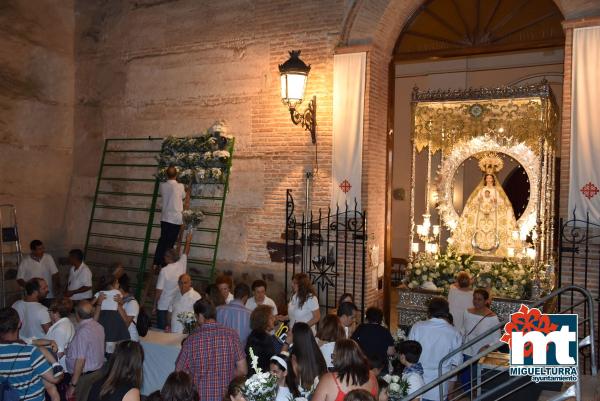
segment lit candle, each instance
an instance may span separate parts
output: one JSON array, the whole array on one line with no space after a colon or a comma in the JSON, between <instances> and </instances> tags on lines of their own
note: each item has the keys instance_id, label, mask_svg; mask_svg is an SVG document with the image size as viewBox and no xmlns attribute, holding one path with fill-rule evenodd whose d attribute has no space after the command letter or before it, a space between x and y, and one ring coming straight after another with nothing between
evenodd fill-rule
<instances>
[{"instance_id":1,"label":"lit candle","mask_svg":"<svg viewBox=\"0 0 600 401\"><path fill-rule=\"evenodd\" d=\"M523 231L521 231L520 235L520 239L521 241L525 241L527 238L527 232Z\"/></svg>"},{"instance_id":2,"label":"lit candle","mask_svg":"<svg viewBox=\"0 0 600 401\"><path fill-rule=\"evenodd\" d=\"M433 243L431 245L430 243L431 249L431 253L437 253L438 248L437 244Z\"/></svg>"},{"instance_id":3,"label":"lit candle","mask_svg":"<svg viewBox=\"0 0 600 401\"><path fill-rule=\"evenodd\" d=\"M414 253L418 253L419 251L419 243L413 242L411 245L411 251Z\"/></svg>"},{"instance_id":4,"label":"lit candle","mask_svg":"<svg viewBox=\"0 0 600 401\"><path fill-rule=\"evenodd\" d=\"M417 234L421 235L425 235L423 233L423 226L421 225L417 225L416 228Z\"/></svg>"},{"instance_id":5,"label":"lit candle","mask_svg":"<svg viewBox=\"0 0 600 401\"><path fill-rule=\"evenodd\" d=\"M426 228L427 231L429 231L430 226L431 228L430 215L428 214L424 214L423 217L423 227Z\"/></svg>"},{"instance_id":6,"label":"lit candle","mask_svg":"<svg viewBox=\"0 0 600 401\"><path fill-rule=\"evenodd\" d=\"M511 247L508 247L507 250L508 257L513 258L515 255L515 249Z\"/></svg>"},{"instance_id":7,"label":"lit candle","mask_svg":"<svg viewBox=\"0 0 600 401\"><path fill-rule=\"evenodd\" d=\"M433 225L432 227L434 237L435 236L439 235L440 231L440 226L438 225Z\"/></svg>"},{"instance_id":8,"label":"lit candle","mask_svg":"<svg viewBox=\"0 0 600 401\"><path fill-rule=\"evenodd\" d=\"M519 232L515 230L516 231L512 231L512 239L516 241L517 240L519 239Z\"/></svg>"},{"instance_id":9,"label":"lit candle","mask_svg":"<svg viewBox=\"0 0 600 401\"><path fill-rule=\"evenodd\" d=\"M531 259L535 259L536 255L536 250L533 248L528 248L527 251L527 256Z\"/></svg>"}]
</instances>

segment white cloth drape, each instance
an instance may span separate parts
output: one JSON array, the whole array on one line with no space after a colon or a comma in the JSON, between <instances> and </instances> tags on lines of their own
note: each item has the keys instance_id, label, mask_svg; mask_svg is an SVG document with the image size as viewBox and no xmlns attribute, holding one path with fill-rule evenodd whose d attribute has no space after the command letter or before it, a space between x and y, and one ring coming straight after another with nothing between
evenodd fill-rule
<instances>
[{"instance_id":1,"label":"white cloth drape","mask_svg":"<svg viewBox=\"0 0 600 401\"><path fill-rule=\"evenodd\" d=\"M362 160L363 126L366 59L366 53L356 53L352 54L334 55L333 82L333 136L332 197L331 206L334 211L338 204L342 211L347 201L350 210L354 210L355 198L358 203L356 209L361 210Z\"/></svg>"},{"instance_id":2,"label":"white cloth drape","mask_svg":"<svg viewBox=\"0 0 600 401\"><path fill-rule=\"evenodd\" d=\"M569 202L569 218L575 209L575 216L580 219L585 219L588 212L592 221L600 220L600 176L600 169L597 165L600 155L600 26L574 29L573 40L571 134L570 163Z\"/></svg>"}]
</instances>

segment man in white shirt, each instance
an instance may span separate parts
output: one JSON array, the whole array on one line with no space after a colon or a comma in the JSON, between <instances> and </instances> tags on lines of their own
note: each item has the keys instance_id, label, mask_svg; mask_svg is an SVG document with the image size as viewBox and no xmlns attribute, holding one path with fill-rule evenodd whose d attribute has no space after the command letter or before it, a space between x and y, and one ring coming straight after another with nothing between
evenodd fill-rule
<instances>
[{"instance_id":1,"label":"man in white shirt","mask_svg":"<svg viewBox=\"0 0 600 401\"><path fill-rule=\"evenodd\" d=\"M277 315L277 308L275 303L270 297L266 296L267 284L264 280L255 280L252 284L253 297L248 299L245 305L248 309L252 311L259 305L267 305L272 307L273 315Z\"/></svg>"},{"instance_id":2,"label":"man in white shirt","mask_svg":"<svg viewBox=\"0 0 600 401\"><path fill-rule=\"evenodd\" d=\"M45 253L45 248L43 244L40 240L33 240L30 244L30 248L31 252L29 256L24 258L18 266L17 279L17 283L24 288L27 281L33 278L43 278L49 286L48 296L41 301L47 308L55 297L53 290L60 288L58 269L52 256Z\"/></svg>"},{"instance_id":3,"label":"man in white shirt","mask_svg":"<svg viewBox=\"0 0 600 401\"><path fill-rule=\"evenodd\" d=\"M177 181L177 169L173 166L169 166L166 172L168 180L160 184L159 190L161 195L162 204L161 209L161 233L156 248L153 262L155 269L168 263L164 258L165 252L169 249L173 248L179 234L182 223L183 201L186 196L185 186Z\"/></svg>"},{"instance_id":4,"label":"man in white shirt","mask_svg":"<svg viewBox=\"0 0 600 401\"><path fill-rule=\"evenodd\" d=\"M419 361L424 369L423 378L425 385L439 377L438 372L438 365L441 359L451 352L460 347L462 343L462 339L460 333L446 320L449 313L449 306L447 300L442 297L434 297L429 301L428 310L429 320L415 323L412 327L409 334L409 339L420 343L422 347L422 352ZM444 363L443 368L443 373L447 373L453 366L459 366L462 362L462 354L458 353ZM422 394L422 400L431 400L440 401L438 386ZM448 392L447 382L444 387L444 395L447 396Z\"/></svg>"},{"instance_id":5,"label":"man in white shirt","mask_svg":"<svg viewBox=\"0 0 600 401\"><path fill-rule=\"evenodd\" d=\"M168 326L166 330L175 333L183 333L184 327L178 319L177 316L179 313L188 312L194 313L194 306L195 302L201 299L201 295L192 287L192 280L190 274L182 274L178 281L179 291L175 296L169 308L170 315L170 329Z\"/></svg>"},{"instance_id":6,"label":"man in white shirt","mask_svg":"<svg viewBox=\"0 0 600 401\"><path fill-rule=\"evenodd\" d=\"M24 340L29 339L43 339L51 325L51 319L47 308L38 301L45 297L48 292L48 286L45 280L41 278L33 278L25 284L26 294L24 300L16 301L12 306L18 313L22 323L21 329L19 333L20 338Z\"/></svg>"},{"instance_id":7,"label":"man in white shirt","mask_svg":"<svg viewBox=\"0 0 600 401\"><path fill-rule=\"evenodd\" d=\"M128 274L123 274L118 278L119 288L121 295L118 300L118 311L121 316L127 325L131 341L139 341L139 335L136 324L140 309L139 303L131 293Z\"/></svg>"},{"instance_id":8,"label":"man in white shirt","mask_svg":"<svg viewBox=\"0 0 600 401\"><path fill-rule=\"evenodd\" d=\"M168 249L164 256L167 265L160 270L156 285L153 313L156 313L157 319L157 327L162 330L166 328L168 321L168 310L174 298L178 291L178 283L179 277L187 271L187 255L189 252L189 243L186 243L184 254L180 257L174 249Z\"/></svg>"},{"instance_id":9,"label":"man in white shirt","mask_svg":"<svg viewBox=\"0 0 600 401\"><path fill-rule=\"evenodd\" d=\"M74 301L78 301L86 299L91 299L93 295L91 290L92 286L92 274L90 269L83 261L83 252L79 249L74 249L69 252L68 259L71 266L69 273L67 290L64 295Z\"/></svg>"}]
</instances>

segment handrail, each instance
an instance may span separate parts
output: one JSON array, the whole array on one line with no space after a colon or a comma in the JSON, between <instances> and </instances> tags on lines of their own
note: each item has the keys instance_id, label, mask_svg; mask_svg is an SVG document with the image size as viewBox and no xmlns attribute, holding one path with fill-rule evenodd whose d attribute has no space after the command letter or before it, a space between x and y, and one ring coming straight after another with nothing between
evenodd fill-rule
<instances>
[{"instance_id":1,"label":"handrail","mask_svg":"<svg viewBox=\"0 0 600 401\"><path fill-rule=\"evenodd\" d=\"M407 401L415 398L434 388L439 386L440 395L440 399L444 399L442 384L459 373L463 369L472 365L480 359L503 346L499 341L444 374L443 373L443 363L453 356L474 344L498 330L504 327L504 322L489 329L480 335L468 341L458 348L449 353L441 359L438 365L438 378L425 385L416 391L402 398L401 401ZM596 357L594 327L594 311L593 298L591 294L587 289L573 285L558 289L553 292L533 303L530 307L534 308L541 306L549 300L554 298L568 291L576 291L580 293L585 297L588 304L590 318L589 323L592 329L589 334L591 346L591 350L590 354L592 375L597 375ZM520 377L511 377L492 391L494 393L498 392L520 379ZM488 392L483 396L488 397L492 394ZM476 400L482 398L477 396Z\"/></svg>"}]
</instances>

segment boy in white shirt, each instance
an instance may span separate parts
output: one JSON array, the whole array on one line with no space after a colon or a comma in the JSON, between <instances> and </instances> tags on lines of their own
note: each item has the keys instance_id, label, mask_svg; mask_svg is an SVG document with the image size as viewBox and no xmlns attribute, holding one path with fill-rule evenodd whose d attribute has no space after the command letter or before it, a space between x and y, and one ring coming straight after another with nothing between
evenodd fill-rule
<instances>
[{"instance_id":1,"label":"boy in white shirt","mask_svg":"<svg viewBox=\"0 0 600 401\"><path fill-rule=\"evenodd\" d=\"M278 314L276 305L274 301L266 295L267 285L265 281L258 279L260 280L255 280L252 284L253 297L249 298L245 304L246 308L252 311L259 305L267 305L272 307L273 315L277 315Z\"/></svg>"},{"instance_id":2,"label":"boy in white shirt","mask_svg":"<svg viewBox=\"0 0 600 401\"><path fill-rule=\"evenodd\" d=\"M409 386L408 389L408 395L416 391L424 385L423 372L423 368L419 360L422 350L421 344L416 341L407 340L401 343L398 351L400 363L405 367L402 373L402 379L407 381ZM414 400L421 400L421 397L418 397Z\"/></svg>"}]
</instances>

